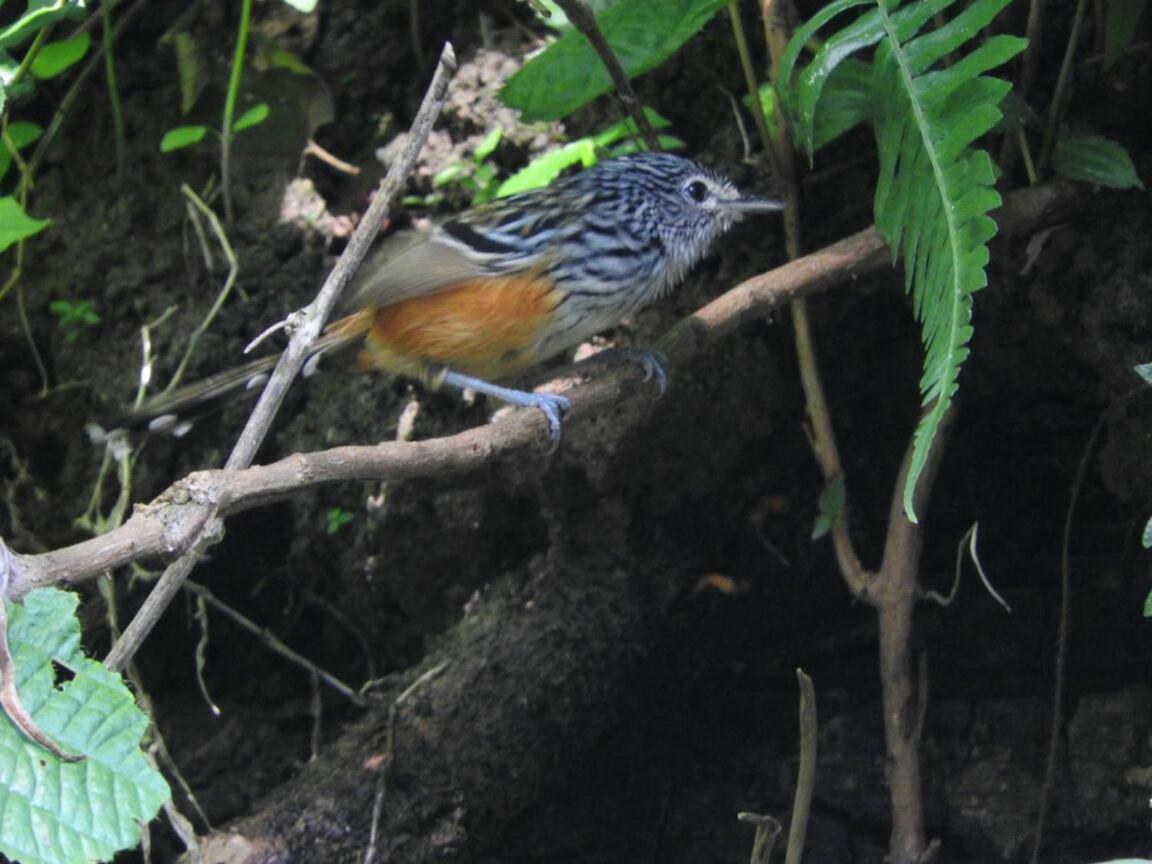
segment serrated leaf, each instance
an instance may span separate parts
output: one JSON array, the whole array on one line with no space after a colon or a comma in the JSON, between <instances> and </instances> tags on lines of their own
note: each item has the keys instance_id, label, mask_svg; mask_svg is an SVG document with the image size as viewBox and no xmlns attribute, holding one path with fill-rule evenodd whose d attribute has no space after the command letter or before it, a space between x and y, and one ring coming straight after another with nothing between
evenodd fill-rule
<instances>
[{"instance_id":1,"label":"serrated leaf","mask_svg":"<svg viewBox=\"0 0 1152 864\"><path fill-rule=\"evenodd\" d=\"M952 57L985 29L1010 0L975 0L934 30L929 24L951 12L958 0L834 0L797 31L781 59L779 80L782 99L799 140L811 154L816 146L816 113L833 73L855 53L874 46L870 100L880 160L874 207L876 224L896 257L902 257L915 315L921 323L925 357L920 389L926 411L915 435L912 459L903 495L907 518L916 521L913 503L917 483L940 424L957 389L959 372L971 337L971 295L986 284L987 243L997 229L987 214L999 205L994 166L986 153L971 149L974 140L992 128L1001 116L998 108L1011 86L982 74L1001 65L1024 48L1024 39L993 34L967 53ZM797 75L794 70L802 49L822 27L838 16L866 5L869 10L825 40L811 62Z\"/></svg>"},{"instance_id":2,"label":"serrated leaf","mask_svg":"<svg viewBox=\"0 0 1152 864\"><path fill-rule=\"evenodd\" d=\"M160 143L160 152L165 153L191 146L199 142L204 138L208 131L207 127L202 125L178 126L166 132Z\"/></svg>"},{"instance_id":3,"label":"serrated leaf","mask_svg":"<svg viewBox=\"0 0 1152 864\"><path fill-rule=\"evenodd\" d=\"M51 224L51 219L37 219L28 215L18 201L12 196L0 197L0 252L4 251L14 244L38 233L43 230Z\"/></svg>"},{"instance_id":4,"label":"serrated leaf","mask_svg":"<svg viewBox=\"0 0 1152 864\"><path fill-rule=\"evenodd\" d=\"M48 79L58 76L80 60L87 54L91 44L91 36L86 32L82 32L73 37L44 44L32 62L31 71L34 76L40 79Z\"/></svg>"},{"instance_id":5,"label":"serrated leaf","mask_svg":"<svg viewBox=\"0 0 1152 864\"><path fill-rule=\"evenodd\" d=\"M1100 136L1081 136L1069 138L1061 138L1057 141L1053 156L1053 166L1059 174L1070 179L1082 181L1113 188L1145 188L1136 173L1135 167L1128 153L1119 143Z\"/></svg>"},{"instance_id":6,"label":"serrated leaf","mask_svg":"<svg viewBox=\"0 0 1152 864\"><path fill-rule=\"evenodd\" d=\"M530 61L508 80L498 96L506 104L521 111L525 121L558 120L612 89L612 82L599 57L581 33L570 29L542 53ZM605 38L629 77L635 77L655 67L672 54L701 29L719 9L727 5L727 0L618 0L598 15L598 22Z\"/></svg>"},{"instance_id":7,"label":"serrated leaf","mask_svg":"<svg viewBox=\"0 0 1152 864\"><path fill-rule=\"evenodd\" d=\"M29 0L25 13L14 22L0 30L0 47L9 48L21 45L41 29L64 19L82 17L86 0Z\"/></svg>"},{"instance_id":8,"label":"serrated leaf","mask_svg":"<svg viewBox=\"0 0 1152 864\"><path fill-rule=\"evenodd\" d=\"M64 764L19 734L5 717L0 720L0 853L22 864L81 864L110 859L116 852L133 846L139 841L140 823L150 820L170 795L166 782L146 763L139 745L148 721L119 677L82 654L76 595L51 588L31 592L21 604L8 604L9 634L21 700L42 730L67 751L85 754L85 762ZM74 675L70 681L57 684L54 662Z\"/></svg>"},{"instance_id":9,"label":"serrated leaf","mask_svg":"<svg viewBox=\"0 0 1152 864\"><path fill-rule=\"evenodd\" d=\"M233 133L238 133L252 127L258 125L266 120L270 113L270 106L266 103L258 103L245 111L233 122Z\"/></svg>"}]
</instances>

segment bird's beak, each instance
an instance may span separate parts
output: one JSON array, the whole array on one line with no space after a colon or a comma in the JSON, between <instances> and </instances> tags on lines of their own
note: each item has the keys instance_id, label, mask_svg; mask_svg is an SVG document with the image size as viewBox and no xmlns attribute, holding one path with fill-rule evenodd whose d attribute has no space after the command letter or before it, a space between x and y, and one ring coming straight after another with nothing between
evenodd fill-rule
<instances>
[{"instance_id":1,"label":"bird's beak","mask_svg":"<svg viewBox=\"0 0 1152 864\"><path fill-rule=\"evenodd\" d=\"M721 208L737 214L756 214L776 212L784 210L784 203L780 201L756 196L749 196L743 195L733 199L720 202Z\"/></svg>"}]
</instances>

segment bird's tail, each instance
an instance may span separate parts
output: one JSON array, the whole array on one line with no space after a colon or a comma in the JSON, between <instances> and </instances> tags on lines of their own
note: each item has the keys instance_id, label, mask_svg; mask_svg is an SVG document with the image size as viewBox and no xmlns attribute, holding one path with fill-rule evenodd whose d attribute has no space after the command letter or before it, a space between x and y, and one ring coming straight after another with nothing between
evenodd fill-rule
<instances>
[{"instance_id":1,"label":"bird's tail","mask_svg":"<svg viewBox=\"0 0 1152 864\"><path fill-rule=\"evenodd\" d=\"M269 355L232 368L184 386L152 396L116 420L109 428L146 428L180 434L188 428L191 418L231 398L248 394L255 396L261 392L271 372L279 361L279 355ZM336 326L313 344L309 352L309 364L324 353L344 349L363 336L363 329L338 325L345 322L339 322Z\"/></svg>"}]
</instances>

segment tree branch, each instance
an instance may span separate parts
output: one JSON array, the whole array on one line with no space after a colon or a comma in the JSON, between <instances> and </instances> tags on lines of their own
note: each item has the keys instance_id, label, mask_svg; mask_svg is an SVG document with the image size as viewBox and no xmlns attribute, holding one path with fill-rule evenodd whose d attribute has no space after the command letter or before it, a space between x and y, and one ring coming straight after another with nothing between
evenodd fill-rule
<instances>
[{"instance_id":1,"label":"tree branch","mask_svg":"<svg viewBox=\"0 0 1152 864\"><path fill-rule=\"evenodd\" d=\"M110 569L139 559L178 556L193 548L211 521L285 498L311 487L336 481L428 478L457 479L539 451L547 426L538 411L524 410L509 413L491 424L447 437L417 442L389 442L368 446L348 446L289 457L269 465L237 470L198 471L174 484L151 503L139 506L119 529L62 549L31 555L11 554L0 540L0 567L7 570L9 598L18 600L38 586L76 584ZM838 285L851 285L856 277L883 268L891 257L878 233L871 227L822 250L745 281L674 325L656 345L674 367L750 321L759 321L769 311L797 298ZM1028 233L1052 222L1079 199L1078 188L1060 181L1012 193L997 218L1004 233ZM622 363L609 374L575 385L564 394L572 401L571 421L597 412L616 401L639 394L643 372L634 363ZM578 377L582 367L576 366L571 377Z\"/></svg>"}]
</instances>

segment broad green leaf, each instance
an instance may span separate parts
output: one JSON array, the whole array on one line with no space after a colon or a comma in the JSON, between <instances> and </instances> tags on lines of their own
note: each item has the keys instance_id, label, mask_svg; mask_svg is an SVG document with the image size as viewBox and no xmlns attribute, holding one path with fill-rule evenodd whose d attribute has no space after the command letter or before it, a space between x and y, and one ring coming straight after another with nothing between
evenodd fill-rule
<instances>
[{"instance_id":1,"label":"broad green leaf","mask_svg":"<svg viewBox=\"0 0 1152 864\"><path fill-rule=\"evenodd\" d=\"M165 153L191 146L201 141L208 132L208 128L202 125L178 126L166 132L160 143L160 152Z\"/></svg>"},{"instance_id":2,"label":"broad green leaf","mask_svg":"<svg viewBox=\"0 0 1152 864\"><path fill-rule=\"evenodd\" d=\"M1147 383L1152 385L1152 363L1138 364L1133 370Z\"/></svg>"},{"instance_id":3,"label":"broad green leaf","mask_svg":"<svg viewBox=\"0 0 1152 864\"><path fill-rule=\"evenodd\" d=\"M1136 33L1147 6L1148 0L1107 0L1105 18L1105 70L1110 69L1130 45Z\"/></svg>"},{"instance_id":4,"label":"broad green leaf","mask_svg":"<svg viewBox=\"0 0 1152 864\"><path fill-rule=\"evenodd\" d=\"M503 132L503 128L498 124L491 132L489 132L481 142L474 150L473 157L477 162L481 162L487 159L495 150L502 138Z\"/></svg>"},{"instance_id":5,"label":"broad green leaf","mask_svg":"<svg viewBox=\"0 0 1152 864\"><path fill-rule=\"evenodd\" d=\"M19 46L29 39L38 31L49 25L65 19L82 17L86 0L29 0L25 13L12 23L0 30L0 47L7 48Z\"/></svg>"},{"instance_id":6,"label":"broad green leaf","mask_svg":"<svg viewBox=\"0 0 1152 864\"><path fill-rule=\"evenodd\" d=\"M558 120L612 89L612 82L599 57L581 33L570 29L543 52L528 63L509 79L499 96L508 105L521 111L525 121ZM716 12L727 4L727 0L618 0L602 12L597 23L628 76L635 77L657 66L700 30Z\"/></svg>"},{"instance_id":7,"label":"broad green leaf","mask_svg":"<svg viewBox=\"0 0 1152 864\"><path fill-rule=\"evenodd\" d=\"M164 779L146 762L139 745L149 722L118 675L82 654L76 594L43 588L28 595L22 604L9 603L9 636L21 700L41 729L66 751L85 755L84 762L65 764L22 736L4 716L0 720L0 853L22 864L79 864L109 860L115 853L138 844L141 824L150 820L170 795ZM58 682L56 668L68 670L72 680Z\"/></svg>"},{"instance_id":8,"label":"broad green leaf","mask_svg":"<svg viewBox=\"0 0 1152 864\"><path fill-rule=\"evenodd\" d=\"M284 2L296 9L296 10L306 14L313 12L317 5L317 0L284 0Z\"/></svg>"},{"instance_id":9,"label":"broad green leaf","mask_svg":"<svg viewBox=\"0 0 1152 864\"><path fill-rule=\"evenodd\" d=\"M84 57L90 48L91 38L87 32L82 32L72 38L45 43L32 62L31 71L34 76L40 79L49 79L59 75Z\"/></svg>"},{"instance_id":10,"label":"broad green leaf","mask_svg":"<svg viewBox=\"0 0 1152 864\"><path fill-rule=\"evenodd\" d=\"M270 109L268 103L258 103L245 111L233 122L233 133L237 133L260 124L269 117Z\"/></svg>"},{"instance_id":11,"label":"broad green leaf","mask_svg":"<svg viewBox=\"0 0 1152 864\"><path fill-rule=\"evenodd\" d=\"M25 121L15 121L8 125L8 136L12 144L17 150L21 150L33 143L41 137L43 130L38 124ZM0 180L6 175L12 160L11 154L7 147L0 144Z\"/></svg>"},{"instance_id":12,"label":"broad green leaf","mask_svg":"<svg viewBox=\"0 0 1152 864\"><path fill-rule=\"evenodd\" d=\"M29 216L13 196L0 197L0 252L4 251L14 244L38 233L43 230L51 224L51 219L37 219Z\"/></svg>"},{"instance_id":13,"label":"broad green leaf","mask_svg":"<svg viewBox=\"0 0 1152 864\"><path fill-rule=\"evenodd\" d=\"M1127 151L1117 142L1098 136L1083 136L1070 138L1061 138L1057 142L1053 156L1053 166L1059 174L1070 179L1083 181L1114 188L1145 188L1136 173L1135 167Z\"/></svg>"},{"instance_id":14,"label":"broad green leaf","mask_svg":"<svg viewBox=\"0 0 1152 864\"><path fill-rule=\"evenodd\" d=\"M993 34L964 55L964 45L981 35L1009 0L979 0L960 7L956 0L834 0L795 33L781 61L779 87L797 139L811 155L818 143L816 119L835 72L859 51L875 46L867 104L876 133L880 166L874 205L876 224L897 258L902 257L915 315L921 323L925 356L920 388L925 411L916 435L904 496L905 514L914 522L913 496L935 436L956 392L960 369L969 352L972 294L986 284L987 244L997 229L987 214L1000 204L991 158L971 145L1000 119L999 107L1011 86L982 74L1005 63L1024 48L1024 39ZM797 74L796 65L803 47L833 18L862 6L868 9L855 20L826 38L811 62ZM866 107L861 97L855 108Z\"/></svg>"}]
</instances>

